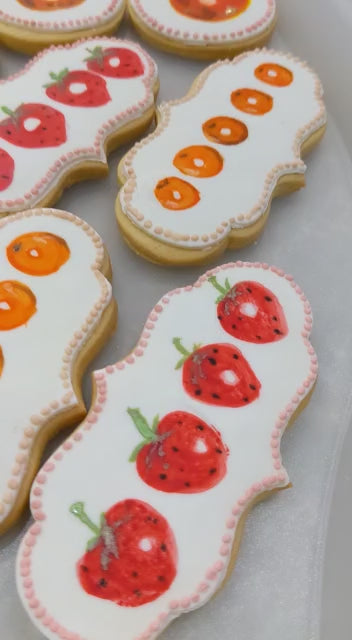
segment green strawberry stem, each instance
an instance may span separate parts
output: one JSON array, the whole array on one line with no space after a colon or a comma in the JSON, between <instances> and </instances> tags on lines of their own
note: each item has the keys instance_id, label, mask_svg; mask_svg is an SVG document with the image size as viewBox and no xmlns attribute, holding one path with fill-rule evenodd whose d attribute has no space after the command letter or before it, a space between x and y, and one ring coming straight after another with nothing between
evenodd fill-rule
<instances>
[{"instance_id":1,"label":"green strawberry stem","mask_svg":"<svg viewBox=\"0 0 352 640\"><path fill-rule=\"evenodd\" d=\"M60 72L57 74L53 73L55 72L50 72L49 75L53 82L44 85L44 88L48 88L57 84L61 84L70 71L67 67Z\"/></svg>"},{"instance_id":2,"label":"green strawberry stem","mask_svg":"<svg viewBox=\"0 0 352 640\"><path fill-rule=\"evenodd\" d=\"M99 527L98 527L92 522L88 516L85 511L83 502L76 502L69 509L71 513L75 516L93 532L96 536L100 536L101 531Z\"/></svg>"},{"instance_id":3,"label":"green strawberry stem","mask_svg":"<svg viewBox=\"0 0 352 640\"><path fill-rule=\"evenodd\" d=\"M226 278L225 283L225 287L222 286L217 280L216 276L211 276L207 279L221 295L216 299L216 305L224 299L231 289L231 285L228 279L229 278Z\"/></svg>"},{"instance_id":4,"label":"green strawberry stem","mask_svg":"<svg viewBox=\"0 0 352 640\"><path fill-rule=\"evenodd\" d=\"M191 352L189 351L182 345L181 338L173 338L173 343L177 350L181 353L183 357L180 359L176 365L175 369L177 370L181 368L187 359L196 351L200 348L201 344L193 344L193 347Z\"/></svg>"},{"instance_id":5,"label":"green strawberry stem","mask_svg":"<svg viewBox=\"0 0 352 640\"><path fill-rule=\"evenodd\" d=\"M138 408L134 409L129 408L127 411L133 421L135 426L141 435L144 440L136 446L131 455L129 459L130 462L135 462L138 454L144 446L157 441L156 429L159 423L159 415L155 416L151 428L147 421Z\"/></svg>"},{"instance_id":6,"label":"green strawberry stem","mask_svg":"<svg viewBox=\"0 0 352 640\"><path fill-rule=\"evenodd\" d=\"M86 50L90 53L90 56L84 59L84 61L88 61L95 60L101 64L104 60L104 56L102 47L98 46L91 49L87 48Z\"/></svg>"},{"instance_id":7,"label":"green strawberry stem","mask_svg":"<svg viewBox=\"0 0 352 640\"><path fill-rule=\"evenodd\" d=\"M6 115L10 117L16 121L18 116L17 112L15 111L10 110L8 107L4 106L2 106L1 109Z\"/></svg>"}]
</instances>

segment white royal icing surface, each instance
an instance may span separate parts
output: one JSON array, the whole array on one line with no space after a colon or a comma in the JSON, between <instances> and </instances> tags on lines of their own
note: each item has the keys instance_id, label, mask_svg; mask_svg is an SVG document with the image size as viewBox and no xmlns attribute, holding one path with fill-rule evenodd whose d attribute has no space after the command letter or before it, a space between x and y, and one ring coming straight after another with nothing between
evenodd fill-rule
<instances>
[{"instance_id":1,"label":"white royal icing surface","mask_svg":"<svg viewBox=\"0 0 352 640\"><path fill-rule=\"evenodd\" d=\"M49 105L63 114L66 121L67 140L60 146L29 149L19 147L0 137L0 148L8 152L14 160L15 170L12 183L4 190L0 192L0 212L12 212L35 206L52 190L57 182L71 169L87 161L107 163L104 142L108 136L139 117L150 108L154 100L153 90L157 77L156 66L150 57L137 44L124 40L103 37L81 41L72 45L53 47L33 58L19 74L0 82L2 99L1 104L13 111L22 104L31 103L39 103ZM144 67L144 74L134 78L112 78L101 75L112 99L104 105L95 107L70 106L49 98L43 85L50 83L50 72L58 73L64 69L89 71L85 59L91 54L86 50L99 46L106 48L119 47L134 51L139 57ZM4 113L0 113L0 122L8 117Z\"/></svg>"},{"instance_id":2,"label":"white royal icing surface","mask_svg":"<svg viewBox=\"0 0 352 640\"><path fill-rule=\"evenodd\" d=\"M52 640L63 638L86 640L130 640L155 638L172 619L205 603L217 590L225 575L236 530L228 519L244 510L247 502L271 484L271 488L286 485L289 479L281 463L278 438L276 462L271 449L278 417L284 415L281 424L283 430L293 412L312 387L315 377L311 372L313 350L307 339L311 323L310 308L300 289L289 279L266 266L229 264L216 270L220 283L227 277L232 285L243 280L258 281L271 290L278 298L285 312L289 331L287 337L277 342L263 345L252 344L235 339L223 330L217 318L215 289L204 276L195 286L173 292L162 299L151 314L136 350L123 362L96 373L97 384L105 385L101 406L95 405L89 414L95 419L82 424L69 442L66 453L63 447L49 460L48 473L42 472L33 486L32 500L38 487L42 488L41 498L45 521L34 525L23 542L18 557L18 588L23 603L32 620L46 637ZM98 521L101 512L127 497L148 502L165 517L174 532L178 549L178 573L169 590L153 602L136 608L123 608L109 601L87 595L81 587L76 574L76 564L86 550L87 530L69 512L70 504L82 500L93 521ZM128 407L138 407L150 422L157 412L161 417L173 410L189 411L216 427L230 450L227 474L215 488L198 494L176 494L157 491L142 481L128 457L141 439L126 411ZM232 344L240 349L262 384L259 398L247 406L235 409L212 406L198 402L183 391L181 371L174 368L179 356L171 341L176 336L182 337L184 345L218 343ZM242 505L235 512L234 505Z\"/></svg>"},{"instance_id":3,"label":"white royal icing surface","mask_svg":"<svg viewBox=\"0 0 352 640\"><path fill-rule=\"evenodd\" d=\"M301 143L326 122L326 113L321 99L322 90L319 80L306 64L287 54L264 49L247 53L233 60L215 63L198 77L191 96L160 106L160 120L158 129L128 153L122 166L126 182L119 195L122 211L143 231L168 243L186 247L204 247L217 243L234 228L246 226L256 221L268 207L272 193L280 176L292 173L304 173L306 168L299 153ZM207 145L217 150L224 158L224 169L216 176L209 178L193 178L180 172L173 164L175 154L189 145ZM172 176L180 178L190 183L200 192L200 201L193 207L179 211L172 211L163 207L154 195L154 188L161 179ZM246 123L249 134L243 143L231 146L211 142L203 135L202 124L214 116L229 116ZM260 116L242 112L232 105L230 97L233 91L241 88L252 88L268 94L275 100L272 110ZM294 80L288 87L275 87L258 79L253 73L258 65L271 62L280 64L293 72Z\"/></svg>"},{"instance_id":4,"label":"white royal icing surface","mask_svg":"<svg viewBox=\"0 0 352 640\"><path fill-rule=\"evenodd\" d=\"M14 329L0 332L0 345L4 358L4 366L0 380L0 405L2 409L0 440L0 524L8 515L20 489L21 481L28 467L33 440L47 420L58 414L64 409L78 406L71 382L72 361L80 352L84 343L98 325L103 312L111 300L111 286L98 270L102 265L104 254L102 240L91 227L71 214L48 209L43 209L10 217L0 223L0 263L1 281L14 280L26 285L36 297L36 311L26 324ZM55 273L45 276L31 276L16 269L7 259L6 248L17 237L28 232L47 232L57 235L65 240L71 252L68 261ZM91 312L96 316L88 319ZM25 458L20 462L21 452Z\"/></svg>"},{"instance_id":5,"label":"white royal icing surface","mask_svg":"<svg viewBox=\"0 0 352 640\"><path fill-rule=\"evenodd\" d=\"M86 0L81 4L76 6L46 11L41 10L29 9L16 0L2 0L0 11L0 23L9 24L22 27L32 31L65 31L69 32L79 29L83 30L98 26L111 21L120 14L126 1L124 0L99 0L98 4L95 0Z\"/></svg>"},{"instance_id":6,"label":"white royal icing surface","mask_svg":"<svg viewBox=\"0 0 352 640\"><path fill-rule=\"evenodd\" d=\"M181 41L198 46L207 44L220 45L216 38L220 36L222 40L235 42L258 36L272 24L275 18L276 8L274 0L252 0L247 9L233 18L220 21L206 21L185 16L178 12L171 4L169 0L159 1L161 0L129 0L129 4L136 13L139 19L143 21L147 27L172 40Z\"/></svg>"}]
</instances>

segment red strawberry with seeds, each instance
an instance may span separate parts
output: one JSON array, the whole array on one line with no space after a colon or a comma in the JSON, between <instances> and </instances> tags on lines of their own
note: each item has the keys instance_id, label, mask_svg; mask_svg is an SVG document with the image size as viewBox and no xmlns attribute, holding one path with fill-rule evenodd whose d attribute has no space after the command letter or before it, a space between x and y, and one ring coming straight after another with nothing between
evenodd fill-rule
<instances>
[{"instance_id":1,"label":"red strawberry with seeds","mask_svg":"<svg viewBox=\"0 0 352 640\"><path fill-rule=\"evenodd\" d=\"M119 47L107 48L104 49L98 46L91 50L87 49L90 54L90 56L84 60L88 63L87 65L90 70L108 77L124 79L137 77L144 74L144 67L140 58L133 50Z\"/></svg>"},{"instance_id":2,"label":"red strawberry with seeds","mask_svg":"<svg viewBox=\"0 0 352 640\"><path fill-rule=\"evenodd\" d=\"M227 463L228 449L223 443L220 433L213 427L208 425L195 415L182 411L175 411L168 414L161 420L156 415L151 428L139 409L127 409L129 414L143 439L133 452L130 458L132 462L136 461L138 474L146 484L160 491L182 493L197 493L211 489L223 479L227 470Z\"/></svg>"},{"instance_id":3,"label":"red strawberry with seeds","mask_svg":"<svg viewBox=\"0 0 352 640\"><path fill-rule=\"evenodd\" d=\"M100 76L84 70L70 71L66 68L58 74L50 73L50 76L53 82L45 85L47 94L49 98L67 105L81 107L96 107L101 106L109 102L111 98L107 89L105 80Z\"/></svg>"},{"instance_id":4,"label":"red strawberry with seeds","mask_svg":"<svg viewBox=\"0 0 352 640\"><path fill-rule=\"evenodd\" d=\"M101 515L100 526L96 526L85 513L83 502L78 502L71 506L70 511L95 534L88 543L86 552L77 565L78 576L82 587L87 593L96 597L113 601L119 606L130 607L137 607L155 600L168 590L176 575L177 569L177 548L173 533L166 519L147 503L133 499L128 499L115 504L106 513Z\"/></svg>"},{"instance_id":5,"label":"red strawberry with seeds","mask_svg":"<svg viewBox=\"0 0 352 640\"><path fill-rule=\"evenodd\" d=\"M221 293L216 301L218 318L225 331L236 338L245 341L253 343L269 343L277 341L287 336L288 328L284 311L277 297L268 289L258 282L248 281L240 282L231 287L228 277L225 281L225 286L220 285L215 276L211 276L208 281Z\"/></svg>"},{"instance_id":6,"label":"red strawberry with seeds","mask_svg":"<svg viewBox=\"0 0 352 640\"><path fill-rule=\"evenodd\" d=\"M24 148L54 147L59 146L66 142L66 133L65 118L63 114L52 107L44 104L36 103L21 104L14 112L5 107L0 108L9 117L4 120L0 121L0 137L17 146Z\"/></svg>"},{"instance_id":7,"label":"red strawberry with seeds","mask_svg":"<svg viewBox=\"0 0 352 640\"><path fill-rule=\"evenodd\" d=\"M3 191L9 187L13 180L15 166L13 158L4 150L0 148L0 191Z\"/></svg>"},{"instance_id":8,"label":"red strawberry with seeds","mask_svg":"<svg viewBox=\"0 0 352 640\"><path fill-rule=\"evenodd\" d=\"M206 346L194 345L192 352L187 351L181 343L180 338L174 338L173 343L183 357L176 365L176 369L183 367L183 385L186 392L192 397L204 403L235 408L245 406L258 398L261 386L249 364L238 348L228 344L211 344Z\"/></svg>"}]
</instances>

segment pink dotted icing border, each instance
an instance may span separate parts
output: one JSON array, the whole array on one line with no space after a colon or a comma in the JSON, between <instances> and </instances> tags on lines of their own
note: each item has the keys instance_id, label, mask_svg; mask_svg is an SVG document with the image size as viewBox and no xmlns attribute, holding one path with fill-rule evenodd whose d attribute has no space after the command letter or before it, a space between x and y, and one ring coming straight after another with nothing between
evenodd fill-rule
<instances>
[{"instance_id":1,"label":"pink dotted icing border","mask_svg":"<svg viewBox=\"0 0 352 640\"><path fill-rule=\"evenodd\" d=\"M185 97L161 104L159 109L160 120L156 130L140 142L136 143L123 159L121 165L126 182L119 195L122 208L125 214L138 222L138 226L143 227L146 233L160 237L166 242L179 243L186 246L191 242L199 242L205 247L219 242L235 228L244 228L252 224L262 216L270 204L272 195L280 177L294 173L304 173L306 168L300 157L301 148L304 142L316 131L326 123L326 112L324 103L322 99L323 89L319 78L308 65L292 55L266 48L244 53L231 61L219 61L209 67L198 76L190 91ZM221 66L228 65L236 65L249 56L253 56L261 51L269 56L274 55L279 55L309 71L313 77L315 88L314 92L318 107L317 116L296 132L293 147L294 154L297 159L295 162L275 165L267 174L262 193L258 201L250 211L223 221L211 234L193 235L176 233L160 226L154 226L152 220L147 218L143 213L131 204L138 179L133 164L134 158L142 147L161 135L169 125L172 107L190 102L201 90L210 74Z\"/></svg>"},{"instance_id":2,"label":"pink dotted icing border","mask_svg":"<svg viewBox=\"0 0 352 640\"><path fill-rule=\"evenodd\" d=\"M262 33L274 22L276 14L276 4L275 0L267 0L267 5L261 18L256 20L247 26L236 30L232 29L228 22L229 30L214 34L198 31L193 32L189 30L183 31L174 28L170 25L164 24L156 19L144 6L149 3L144 0L129 0L130 5L136 12L139 17L149 28L163 36L172 40L179 40L188 43L201 45L215 46L223 42L226 46L230 42L234 43L240 41L244 41ZM203 24L203 21L190 19L184 17L185 23L194 24Z\"/></svg>"},{"instance_id":3,"label":"pink dotted icing border","mask_svg":"<svg viewBox=\"0 0 352 640\"><path fill-rule=\"evenodd\" d=\"M138 119L154 102L154 91L157 78L157 68L151 57L135 42L107 37L99 37L97 38L81 39L72 44L52 46L38 54L28 62L26 66L20 71L7 78L0 80L0 87L24 75L42 58L54 51L59 52L64 49L74 49L82 45L97 42L105 42L111 45L125 47L130 47L138 53L145 66L145 75L141 80L145 88L145 96L138 103L119 113L115 117L111 118L100 127L96 136L93 147L88 148L77 148L62 155L48 170L45 176L38 181L29 192L25 193L24 196L11 200L0 200L0 215L9 212L21 211L25 208L36 206L60 177L66 173L67 167L79 165L89 159L97 159L106 163L106 156L104 146L106 140L112 133L116 132L128 123Z\"/></svg>"},{"instance_id":4,"label":"pink dotted icing border","mask_svg":"<svg viewBox=\"0 0 352 640\"><path fill-rule=\"evenodd\" d=\"M87 234L96 248L96 256L91 268L99 281L101 293L82 326L74 332L63 354L60 375L62 382L63 394L60 399L54 399L48 405L44 407L35 415L29 417L28 424L24 427L10 478L7 483L7 489L4 495L0 497L0 522L8 516L12 506L15 502L21 487L21 480L27 471L32 445L37 434L53 416L68 408L77 406L77 400L73 391L71 379L73 364L83 344L94 329L99 323L101 315L112 299L111 287L101 272L105 254L102 240L95 230L79 218L67 212L50 209L35 209L10 216L0 222L0 230L6 226L22 219L36 217L55 217L66 220L79 227Z\"/></svg>"},{"instance_id":5,"label":"pink dotted icing border","mask_svg":"<svg viewBox=\"0 0 352 640\"><path fill-rule=\"evenodd\" d=\"M286 274L281 270L263 263L236 262L223 265L205 273L195 284L167 293L150 313L139 341L132 353L114 365L107 366L104 371L95 372L96 392L96 399L86 419L76 431L57 451L44 466L34 481L31 496L31 508L35 523L31 526L24 539L18 559L18 576L24 597L35 618L46 628L57 635L61 640L86 640L81 636L64 628L54 619L37 598L31 573L31 559L32 551L42 530L42 522L47 518L43 510L42 497L49 473L53 472L62 459L80 442L84 439L86 432L91 430L98 421L107 398L107 376L131 366L145 354L152 331L156 328L160 315L173 297L200 287L206 282L209 276L234 267L259 268L270 271L287 280L301 300L304 308L305 319L301 335L310 358L310 370L308 376L299 386L288 404L279 414L272 431L271 440L271 450L274 473L251 486L233 507L225 524L224 532L219 547L218 557L215 562L206 572L204 578L194 593L190 594L178 601L174 600L169 603L168 610L160 614L136 640L152 640L176 617L182 613L199 607L209 599L223 579L226 571L240 517L255 498L263 492L288 485L288 477L282 465L280 450L281 438L290 419L304 398L312 388L316 380L318 367L317 357L309 341L309 337L312 326L312 316L310 304L299 286L295 284L292 276Z\"/></svg>"},{"instance_id":6,"label":"pink dotted icing border","mask_svg":"<svg viewBox=\"0 0 352 640\"><path fill-rule=\"evenodd\" d=\"M16 17L0 9L0 22L23 28L30 30L49 31L73 31L93 28L110 21L124 9L125 0L111 0L110 4L99 14L93 15L83 18L49 21L36 20L32 18L28 18ZM25 13L25 8L22 9Z\"/></svg>"}]
</instances>

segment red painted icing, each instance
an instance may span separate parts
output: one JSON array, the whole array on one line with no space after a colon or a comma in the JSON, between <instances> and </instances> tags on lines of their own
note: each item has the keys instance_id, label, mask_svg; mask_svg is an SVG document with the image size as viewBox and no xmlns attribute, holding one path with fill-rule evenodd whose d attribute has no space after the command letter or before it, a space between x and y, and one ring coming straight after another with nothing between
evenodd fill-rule
<instances>
[{"instance_id":1,"label":"red painted icing","mask_svg":"<svg viewBox=\"0 0 352 640\"><path fill-rule=\"evenodd\" d=\"M66 132L65 119L63 114L52 107L44 104L36 103L23 103L15 111L11 111L5 107L2 107L2 111L10 117L0 122L0 137L17 146L25 148L56 147L66 142Z\"/></svg>"},{"instance_id":2,"label":"red painted icing","mask_svg":"<svg viewBox=\"0 0 352 640\"><path fill-rule=\"evenodd\" d=\"M192 397L201 402L221 406L234 407L242 407L252 402L258 398L261 386L249 364L238 348L228 344L212 344L204 346L194 345L193 353L188 352L181 344L178 338L173 341L176 348L184 355L175 368L183 368L183 385L186 392Z\"/></svg>"},{"instance_id":3,"label":"red painted icing","mask_svg":"<svg viewBox=\"0 0 352 640\"><path fill-rule=\"evenodd\" d=\"M222 21L235 18L240 14L247 10L251 0L169 0L174 9L187 17L211 22Z\"/></svg>"},{"instance_id":4,"label":"red painted icing","mask_svg":"<svg viewBox=\"0 0 352 640\"><path fill-rule=\"evenodd\" d=\"M14 171L15 167L14 161L10 154L4 150L0 148L0 191L6 190L11 184L13 180Z\"/></svg>"},{"instance_id":5,"label":"red painted icing","mask_svg":"<svg viewBox=\"0 0 352 640\"><path fill-rule=\"evenodd\" d=\"M47 97L64 104L80 107L97 107L107 103L112 99L107 89L105 80L100 76L84 70L70 71L66 68L57 74L50 72L50 76L53 81L52 83L45 85Z\"/></svg>"},{"instance_id":6,"label":"red painted icing","mask_svg":"<svg viewBox=\"0 0 352 640\"><path fill-rule=\"evenodd\" d=\"M219 284L214 275L208 279L220 293L218 300L217 311L218 318L225 331L237 339L258 344L275 342L287 336L288 328L284 311L277 297L268 289L258 282L248 281L239 282L231 288L229 281L225 280L225 287Z\"/></svg>"},{"instance_id":7,"label":"red painted icing","mask_svg":"<svg viewBox=\"0 0 352 640\"><path fill-rule=\"evenodd\" d=\"M169 413L159 422L157 416L151 428L138 409L129 409L128 412L144 440L135 450L129 460L136 460L138 473L145 483L160 491L182 493L196 493L208 490L217 485L225 476L227 469L228 448L224 445L220 434L214 427L209 425L195 415L182 411L176 411Z\"/></svg>"},{"instance_id":8,"label":"red painted icing","mask_svg":"<svg viewBox=\"0 0 352 640\"><path fill-rule=\"evenodd\" d=\"M124 79L138 77L144 74L144 67L139 55L132 50L126 48L116 47L103 48L99 46L91 50L88 49L90 55L86 60L88 68L96 73L109 77Z\"/></svg>"},{"instance_id":9,"label":"red painted icing","mask_svg":"<svg viewBox=\"0 0 352 640\"><path fill-rule=\"evenodd\" d=\"M96 527L84 513L84 505L78 502L70 508L71 512L96 533L94 540L89 541L87 551L77 564L78 575L82 588L90 595L115 602L118 606L137 607L155 600L168 590L177 573L177 549L174 535L166 519L148 504L134 499L127 499L114 505L102 516L100 527Z\"/></svg>"}]
</instances>

